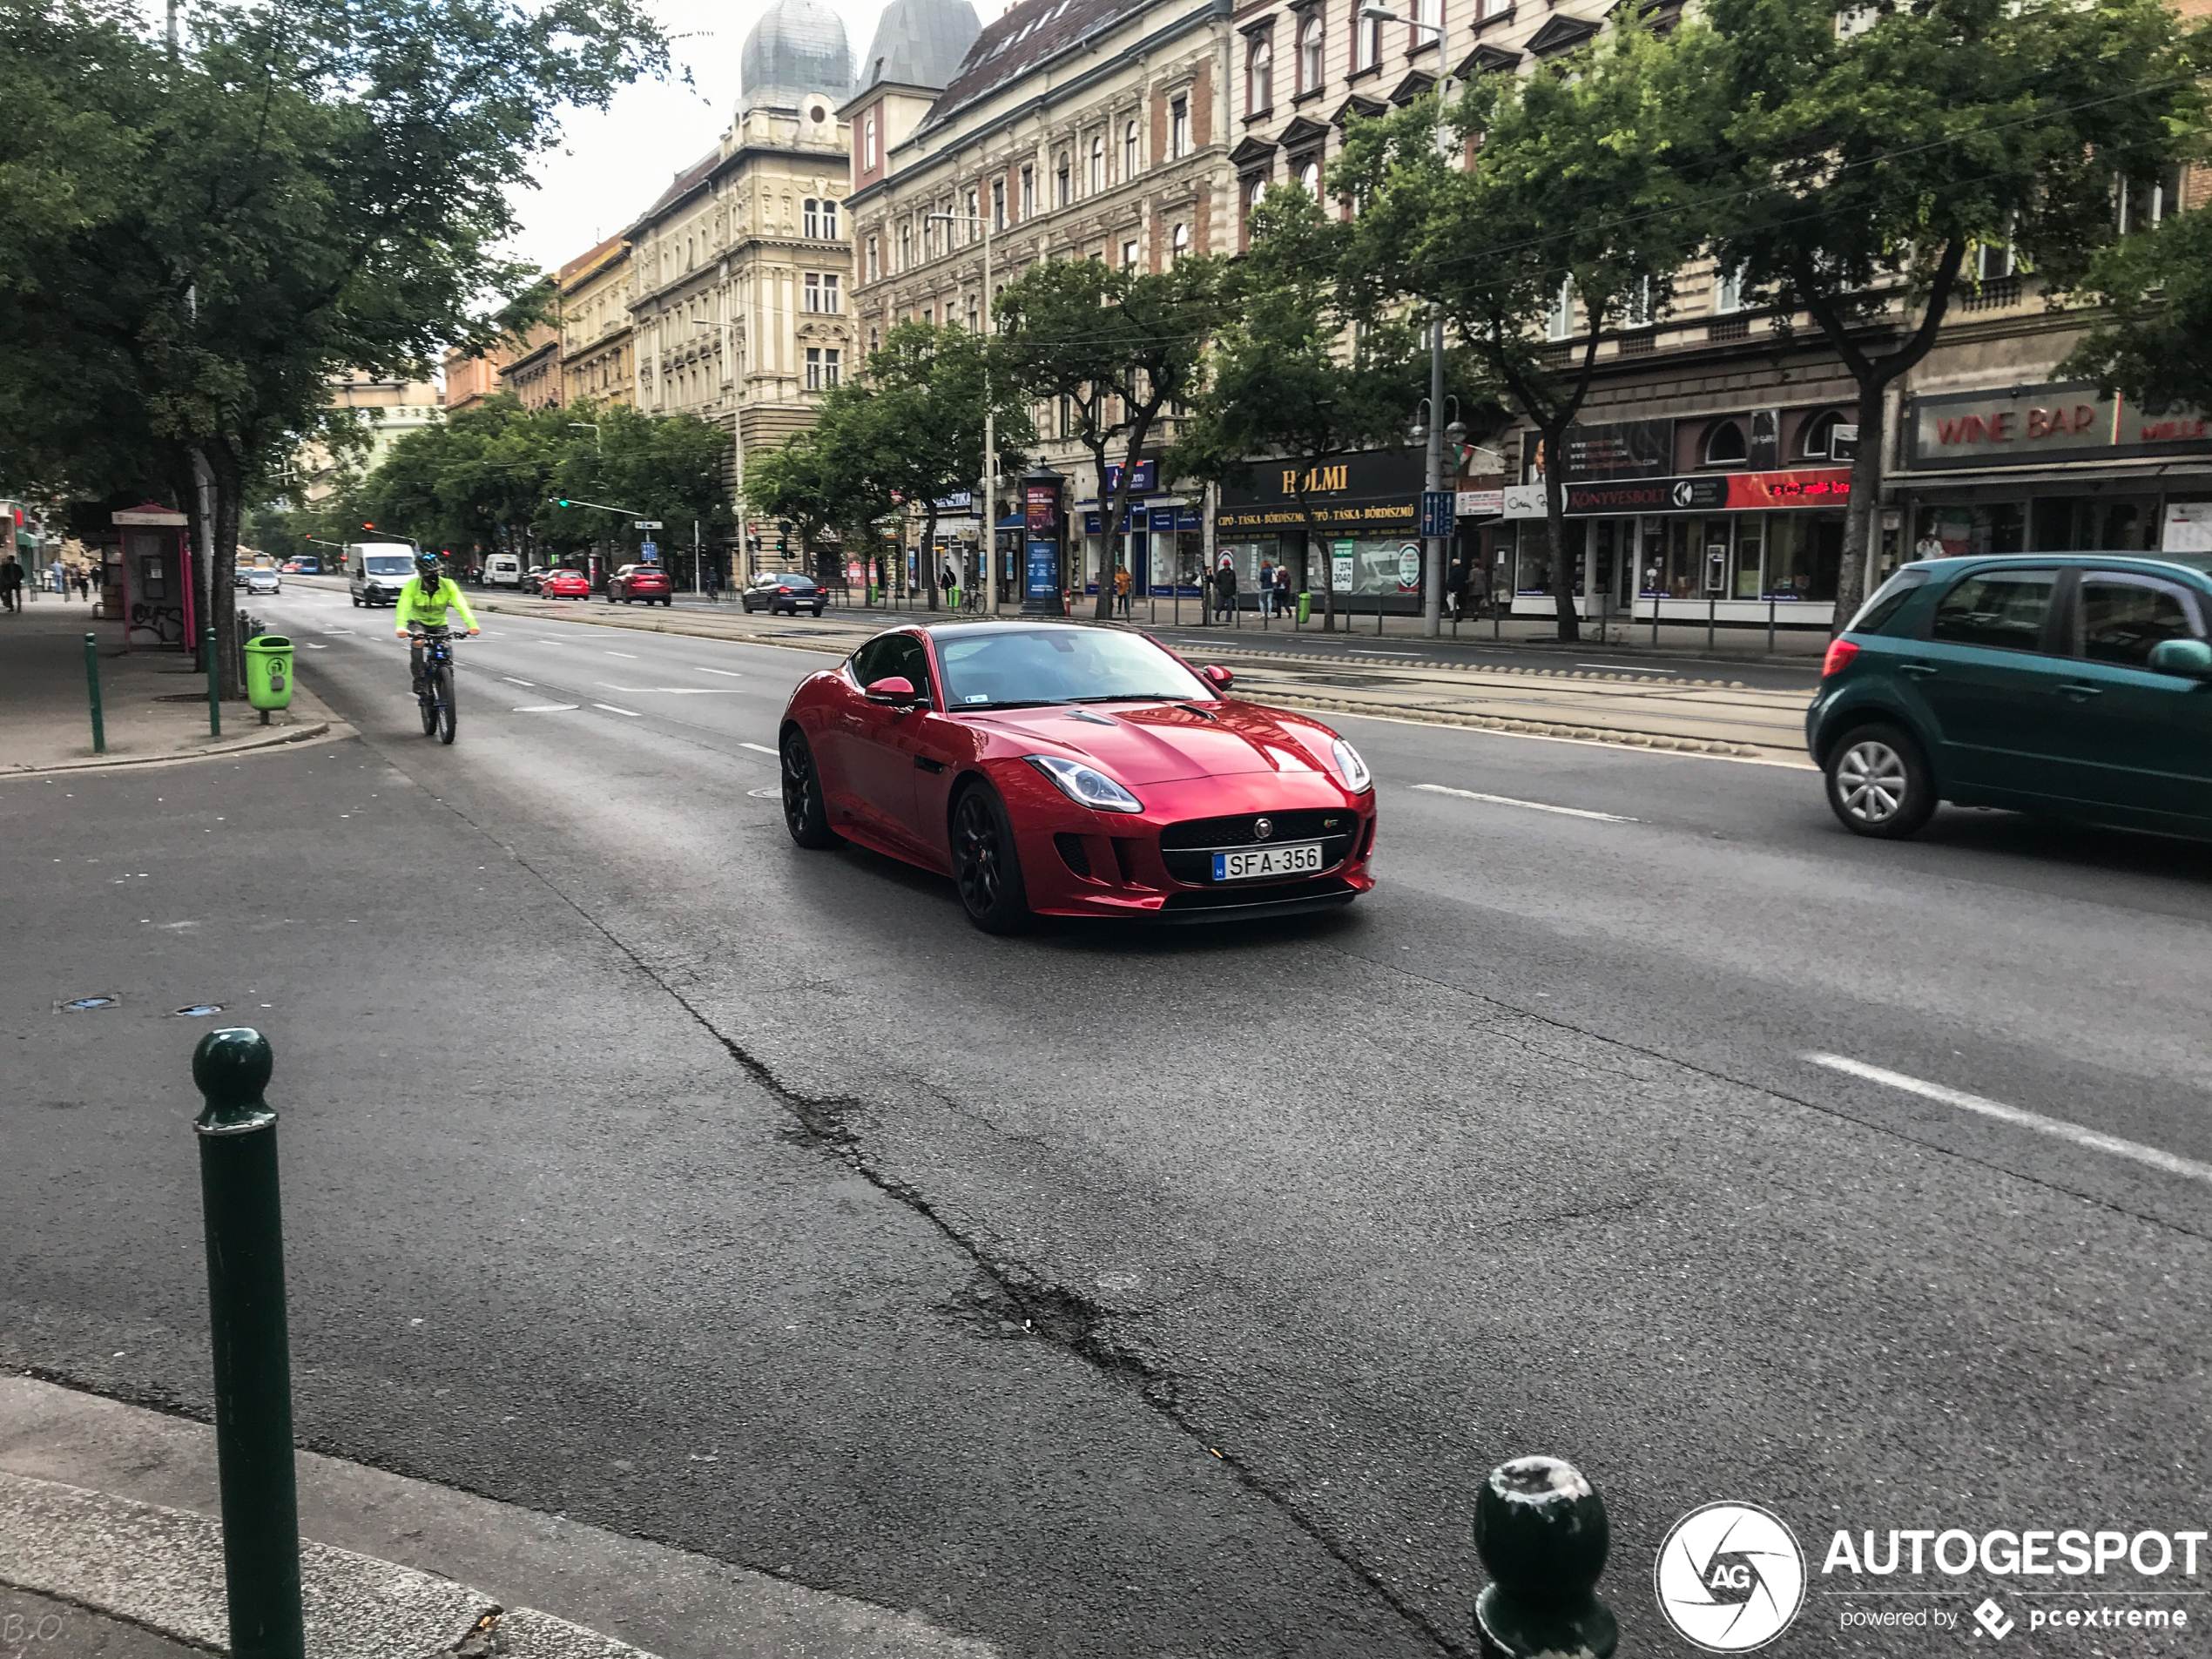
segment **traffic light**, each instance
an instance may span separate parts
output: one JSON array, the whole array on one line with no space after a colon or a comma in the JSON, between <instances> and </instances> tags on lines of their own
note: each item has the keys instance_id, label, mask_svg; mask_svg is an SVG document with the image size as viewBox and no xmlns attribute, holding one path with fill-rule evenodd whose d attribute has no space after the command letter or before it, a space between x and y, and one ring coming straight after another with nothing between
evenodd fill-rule
<instances>
[{"instance_id":1,"label":"traffic light","mask_svg":"<svg viewBox=\"0 0 2212 1659\"><path fill-rule=\"evenodd\" d=\"M565 509L576 504L569 499L556 498L553 502L556 506Z\"/></svg>"}]
</instances>

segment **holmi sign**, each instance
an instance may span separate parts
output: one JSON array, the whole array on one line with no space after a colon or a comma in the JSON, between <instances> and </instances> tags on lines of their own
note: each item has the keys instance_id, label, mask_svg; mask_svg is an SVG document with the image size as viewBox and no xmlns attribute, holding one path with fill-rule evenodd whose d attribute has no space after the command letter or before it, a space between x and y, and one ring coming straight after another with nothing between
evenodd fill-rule
<instances>
[{"instance_id":1,"label":"holmi sign","mask_svg":"<svg viewBox=\"0 0 2212 1659\"><path fill-rule=\"evenodd\" d=\"M1306 471L1304 489L1307 495L1343 492L1349 488L1349 465L1340 464L1314 468ZM1294 468L1282 471L1281 489L1284 496L1295 496L1300 491L1299 472Z\"/></svg>"},{"instance_id":2,"label":"holmi sign","mask_svg":"<svg viewBox=\"0 0 2212 1659\"><path fill-rule=\"evenodd\" d=\"M2212 453L2212 423L2194 409L2149 415L2134 413L2121 398L2103 398L2088 381L1912 398L1910 401L1911 463L1913 470L2029 467L2048 463Z\"/></svg>"}]
</instances>

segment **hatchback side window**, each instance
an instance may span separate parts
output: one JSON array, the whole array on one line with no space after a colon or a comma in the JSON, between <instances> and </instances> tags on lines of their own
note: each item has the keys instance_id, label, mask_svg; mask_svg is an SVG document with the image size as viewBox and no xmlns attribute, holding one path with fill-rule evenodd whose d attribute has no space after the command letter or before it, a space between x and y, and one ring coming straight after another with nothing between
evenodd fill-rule
<instances>
[{"instance_id":1,"label":"hatchback side window","mask_svg":"<svg viewBox=\"0 0 2212 1659\"><path fill-rule=\"evenodd\" d=\"M2163 640L2204 637L2196 606L2182 588L2155 578L2125 572L2094 571L2084 574L2079 590L2079 655L2088 659L2135 668L2148 668L2150 651Z\"/></svg>"},{"instance_id":2,"label":"hatchback side window","mask_svg":"<svg viewBox=\"0 0 2212 1659\"><path fill-rule=\"evenodd\" d=\"M2006 569L1973 573L1963 578L1939 600L1930 629L1930 638L1948 643L2020 651L2040 651L2058 574L2054 569Z\"/></svg>"}]
</instances>

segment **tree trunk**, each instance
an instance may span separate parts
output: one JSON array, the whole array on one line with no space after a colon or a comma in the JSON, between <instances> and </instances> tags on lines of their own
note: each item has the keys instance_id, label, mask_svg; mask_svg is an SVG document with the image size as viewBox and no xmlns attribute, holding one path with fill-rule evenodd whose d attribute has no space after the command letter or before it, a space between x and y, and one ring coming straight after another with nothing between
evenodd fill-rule
<instances>
[{"instance_id":1,"label":"tree trunk","mask_svg":"<svg viewBox=\"0 0 2212 1659\"><path fill-rule=\"evenodd\" d=\"M1831 636L1841 634L1864 600L1879 556L1881 462L1888 378L1863 375L1858 380L1858 417L1860 430L1852 463L1842 555L1831 624Z\"/></svg>"},{"instance_id":2,"label":"tree trunk","mask_svg":"<svg viewBox=\"0 0 2212 1659\"><path fill-rule=\"evenodd\" d=\"M1334 632L1333 579L1332 552L1321 532L1311 507L1304 481L1312 475L1318 463L1301 464L1300 472L1301 487L1296 492L1305 528L1309 568L1315 549L1318 550L1321 562L1324 599L1322 631Z\"/></svg>"},{"instance_id":3,"label":"tree trunk","mask_svg":"<svg viewBox=\"0 0 2212 1659\"><path fill-rule=\"evenodd\" d=\"M1127 534L1119 528L1127 514L1128 488L1133 475L1134 452L1123 461L1122 488L1114 492L1110 504L1106 486L1107 469L1102 459L1099 465L1099 486L1097 493L1101 516L1101 565L1094 620L1109 621L1113 614L1115 577L1120 567L1116 553L1117 537L1121 544L1123 556L1126 556Z\"/></svg>"},{"instance_id":4,"label":"tree trunk","mask_svg":"<svg viewBox=\"0 0 2212 1659\"><path fill-rule=\"evenodd\" d=\"M207 455L212 486L213 511L210 582L211 593L210 624L214 629L220 695L226 701L243 696L242 660L239 647L235 588L230 574L235 565L242 503L241 479L238 469L217 450Z\"/></svg>"},{"instance_id":5,"label":"tree trunk","mask_svg":"<svg viewBox=\"0 0 2212 1659\"><path fill-rule=\"evenodd\" d=\"M1547 537L1550 551L1559 638L1565 643L1579 641L1580 630L1572 581L1565 553L1565 528L1562 428L1559 433L1546 431L1547 461L1545 477Z\"/></svg>"}]
</instances>

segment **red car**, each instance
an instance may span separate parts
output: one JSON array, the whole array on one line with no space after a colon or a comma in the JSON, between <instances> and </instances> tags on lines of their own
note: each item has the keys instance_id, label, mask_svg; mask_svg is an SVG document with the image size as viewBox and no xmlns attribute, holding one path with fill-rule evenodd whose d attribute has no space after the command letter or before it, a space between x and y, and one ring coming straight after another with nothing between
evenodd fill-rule
<instances>
[{"instance_id":1,"label":"red car","mask_svg":"<svg viewBox=\"0 0 2212 1659\"><path fill-rule=\"evenodd\" d=\"M1184 921L1272 915L1345 904L1368 890L1377 813L1372 778L1356 750L1324 725L1301 715L1224 698L1230 671L1194 667L1144 635L1073 624L989 622L900 628L874 637L837 668L803 680L786 705L779 739L786 824L800 846L827 849L846 840L953 878L970 919L988 932L1015 931L1035 914Z\"/></svg>"},{"instance_id":2,"label":"red car","mask_svg":"<svg viewBox=\"0 0 2212 1659\"><path fill-rule=\"evenodd\" d=\"M566 569L548 570L540 579L536 592L540 597L587 600L590 590L589 579L581 572Z\"/></svg>"},{"instance_id":3,"label":"red car","mask_svg":"<svg viewBox=\"0 0 2212 1659\"><path fill-rule=\"evenodd\" d=\"M609 579L606 593L608 603L633 603L640 599L672 607L673 584L666 570L657 563L637 563L620 567Z\"/></svg>"}]
</instances>

